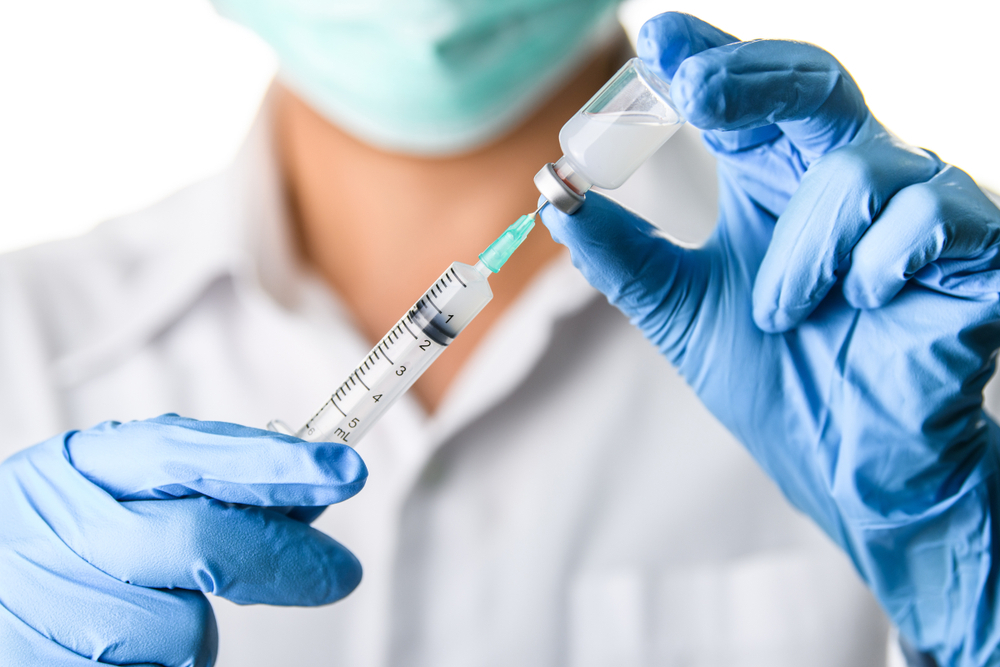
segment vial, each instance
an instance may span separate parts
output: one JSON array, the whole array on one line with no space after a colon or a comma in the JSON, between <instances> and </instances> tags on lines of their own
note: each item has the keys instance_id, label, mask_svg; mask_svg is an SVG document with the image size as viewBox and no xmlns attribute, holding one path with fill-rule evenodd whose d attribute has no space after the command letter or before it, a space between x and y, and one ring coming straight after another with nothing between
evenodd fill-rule
<instances>
[{"instance_id":1,"label":"vial","mask_svg":"<svg viewBox=\"0 0 1000 667\"><path fill-rule=\"evenodd\" d=\"M595 187L615 189L621 186L636 169L673 135L685 120L671 103L669 84L655 76L639 58L632 58L562 127L559 137L563 155L555 164L546 164L533 179L538 190L550 203L570 215L581 206L586 192Z\"/></svg>"}]
</instances>

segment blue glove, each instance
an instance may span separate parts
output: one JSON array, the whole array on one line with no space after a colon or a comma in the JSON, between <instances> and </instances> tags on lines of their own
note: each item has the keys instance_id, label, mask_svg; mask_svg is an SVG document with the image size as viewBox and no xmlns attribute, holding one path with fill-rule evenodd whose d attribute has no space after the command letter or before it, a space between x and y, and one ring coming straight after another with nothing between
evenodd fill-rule
<instances>
[{"instance_id":1,"label":"blue glove","mask_svg":"<svg viewBox=\"0 0 1000 667\"><path fill-rule=\"evenodd\" d=\"M807 43L738 40L690 16L666 13L644 25L638 53L660 77L671 81L673 100L718 158L720 211L717 230L702 249L675 247L644 220L595 193L573 217L546 206L541 216L556 240L570 247L575 265L675 364L709 409L741 440L794 505L810 515L847 553L903 634L913 645L947 665L983 665L998 660L1000 583L997 459L1000 431L982 410L982 390L994 368L994 351L1000 344L1000 212L965 173L894 137L871 116L853 79L831 55Z\"/></svg>"},{"instance_id":2,"label":"blue glove","mask_svg":"<svg viewBox=\"0 0 1000 667\"><path fill-rule=\"evenodd\" d=\"M6 665L82 666L95 664L152 664L170 667L212 665L219 640L212 609L204 593L212 593L241 604L322 605L344 597L360 583L361 567L353 555L336 542L297 518L315 518L323 506L347 499L362 489L368 473L358 454L344 445L304 442L292 437L224 423L202 422L166 414L153 420L126 423L108 422L88 430L63 434L14 455L0 465L0 661Z\"/></svg>"}]
</instances>

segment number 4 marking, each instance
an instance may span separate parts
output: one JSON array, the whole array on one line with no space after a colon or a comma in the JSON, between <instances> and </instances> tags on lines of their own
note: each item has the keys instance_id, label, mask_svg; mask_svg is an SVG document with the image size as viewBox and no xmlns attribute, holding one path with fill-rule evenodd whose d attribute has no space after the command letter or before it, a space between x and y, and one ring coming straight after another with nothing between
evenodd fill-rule
<instances>
[{"instance_id":1,"label":"number 4 marking","mask_svg":"<svg viewBox=\"0 0 1000 667\"><path fill-rule=\"evenodd\" d=\"M383 394L378 394L373 396L373 400L377 403L381 399L382 395Z\"/></svg>"}]
</instances>

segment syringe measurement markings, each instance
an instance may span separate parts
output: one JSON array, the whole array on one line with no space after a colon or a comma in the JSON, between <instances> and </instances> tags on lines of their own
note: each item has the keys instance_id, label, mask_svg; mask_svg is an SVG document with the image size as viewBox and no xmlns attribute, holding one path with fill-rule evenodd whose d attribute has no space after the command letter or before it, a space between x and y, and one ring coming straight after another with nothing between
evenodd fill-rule
<instances>
[{"instance_id":1,"label":"syringe measurement markings","mask_svg":"<svg viewBox=\"0 0 1000 667\"><path fill-rule=\"evenodd\" d=\"M372 358L378 359L380 347L382 351L382 356L391 364L395 363L388 357L388 347L394 343L393 336L395 334L397 342L401 336L403 328L407 330L415 340L419 339L402 319L397 325L375 348L365 361L363 365L358 367L345 383L339 387L327 402L333 405L343 417L347 417L346 413L339 406L337 400L343 401L351 391L350 383L360 383L366 390L371 391L370 387L361 379L361 374L365 374L365 370L371 370L372 366L376 363ZM323 412L325 406L308 421L309 426Z\"/></svg>"},{"instance_id":2,"label":"syringe measurement markings","mask_svg":"<svg viewBox=\"0 0 1000 667\"><path fill-rule=\"evenodd\" d=\"M331 396L312 417L307 421L305 426L305 430L312 429L312 424L326 409L328 404L331 404L333 401L333 397Z\"/></svg>"},{"instance_id":3,"label":"syringe measurement markings","mask_svg":"<svg viewBox=\"0 0 1000 667\"><path fill-rule=\"evenodd\" d=\"M402 320L401 321L401 322L414 339L414 340L418 340L418 338L413 332L410 328L408 324L406 323L406 319ZM407 315L407 320L409 317L409 315Z\"/></svg>"},{"instance_id":4,"label":"syringe measurement markings","mask_svg":"<svg viewBox=\"0 0 1000 667\"><path fill-rule=\"evenodd\" d=\"M333 396L336 398L339 394L343 395L339 397L342 402L351 392L351 388L346 380L336 391Z\"/></svg>"},{"instance_id":5,"label":"syringe measurement markings","mask_svg":"<svg viewBox=\"0 0 1000 667\"><path fill-rule=\"evenodd\" d=\"M332 405L345 417L347 416L339 406L337 402L337 395L343 388L343 384L331 397L328 402L328 403ZM314 420L324 411L325 407L315 416L310 420L309 425Z\"/></svg>"},{"instance_id":6,"label":"syringe measurement markings","mask_svg":"<svg viewBox=\"0 0 1000 667\"><path fill-rule=\"evenodd\" d=\"M365 387L366 390L370 391L370 387L368 387L366 383L363 381L358 373L361 369L360 368L355 371L354 375L357 379L357 380L361 385Z\"/></svg>"},{"instance_id":7,"label":"syringe measurement markings","mask_svg":"<svg viewBox=\"0 0 1000 667\"><path fill-rule=\"evenodd\" d=\"M373 395L375 390L364 380L369 371L377 375L375 385L384 379L382 375L382 357L393 367L397 367L396 374L401 376L407 369L403 366L397 366L395 361L390 357L390 347L394 357L399 355L393 346L402 341L404 328L423 351L431 344L428 340L427 345L423 344L424 332L421 326L417 324L417 314L424 315L421 311L429 305L440 315L444 316L443 309L437 304L436 299L448 297L456 282L463 288L469 287L454 267L450 267L425 293L411 310L405 314L377 345L328 400L345 419L349 416L341 403L349 402L353 404L352 411L361 408L362 403L357 405L351 394L359 385L367 391L365 397ZM317 428L316 424L328 411L330 406L324 405L309 421L304 428L309 430L309 436L313 435ZM413 346L404 345L402 351L402 363L406 363ZM346 442L347 436L356 430L351 429L344 433L338 428L339 436ZM450 321L454 315L450 315L446 318ZM422 335L416 334L419 329ZM352 422L356 425L357 419Z\"/></svg>"},{"instance_id":8,"label":"syringe measurement markings","mask_svg":"<svg viewBox=\"0 0 1000 667\"><path fill-rule=\"evenodd\" d=\"M390 364L394 364L394 363L389 357L387 353L388 351L388 346L384 344L386 343L383 341L381 342L380 342L376 349L379 347L385 346L385 350L383 351L383 355Z\"/></svg>"},{"instance_id":9,"label":"syringe measurement markings","mask_svg":"<svg viewBox=\"0 0 1000 667\"><path fill-rule=\"evenodd\" d=\"M437 306L430 297L430 295L428 292L427 300L438 312L439 314L443 314L443 311L439 308Z\"/></svg>"}]
</instances>

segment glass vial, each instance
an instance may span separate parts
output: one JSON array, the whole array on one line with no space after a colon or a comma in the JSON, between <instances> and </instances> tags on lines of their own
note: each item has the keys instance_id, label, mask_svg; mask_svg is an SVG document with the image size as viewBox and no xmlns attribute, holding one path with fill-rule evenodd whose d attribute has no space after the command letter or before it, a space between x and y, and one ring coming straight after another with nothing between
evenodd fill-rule
<instances>
[{"instance_id":1,"label":"glass vial","mask_svg":"<svg viewBox=\"0 0 1000 667\"><path fill-rule=\"evenodd\" d=\"M607 189L619 188L636 169L673 135L684 121L670 100L669 84L658 78L637 58L632 58L561 128L559 139L564 156L554 164L548 163L533 179L541 194L552 204L566 213L574 213L583 202L585 193L595 186Z\"/></svg>"}]
</instances>

